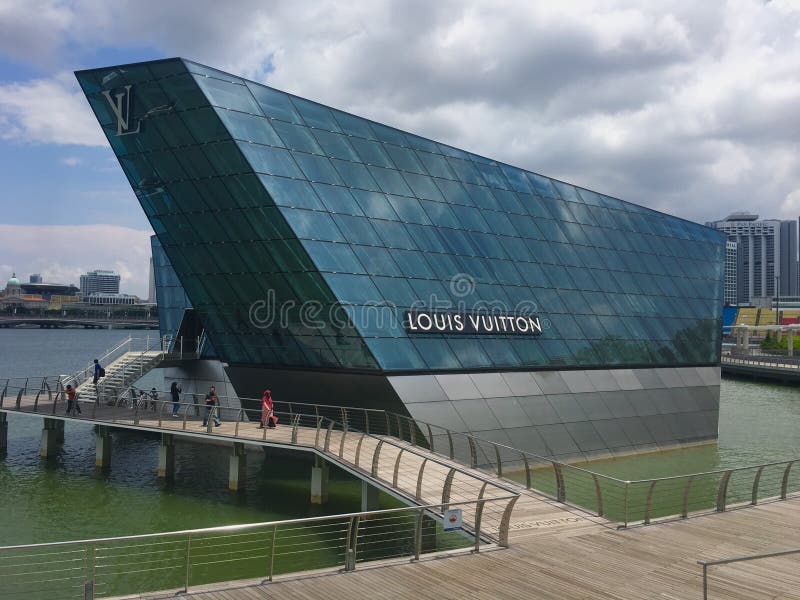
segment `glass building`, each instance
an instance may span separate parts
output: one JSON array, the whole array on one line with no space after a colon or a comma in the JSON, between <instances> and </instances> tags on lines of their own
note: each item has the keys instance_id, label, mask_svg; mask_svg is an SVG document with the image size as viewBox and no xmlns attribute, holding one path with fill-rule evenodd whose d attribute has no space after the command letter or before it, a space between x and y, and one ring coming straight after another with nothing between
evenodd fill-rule
<instances>
[{"instance_id":1,"label":"glass building","mask_svg":"<svg viewBox=\"0 0 800 600\"><path fill-rule=\"evenodd\" d=\"M411 134L180 58L77 72L78 79L157 236L156 288L173 288L161 329L179 332L178 314L197 318L240 396L257 396L268 386L276 399L387 407L425 421L544 454L566 458L650 449L716 437L725 235L712 229Z\"/></svg>"}]
</instances>

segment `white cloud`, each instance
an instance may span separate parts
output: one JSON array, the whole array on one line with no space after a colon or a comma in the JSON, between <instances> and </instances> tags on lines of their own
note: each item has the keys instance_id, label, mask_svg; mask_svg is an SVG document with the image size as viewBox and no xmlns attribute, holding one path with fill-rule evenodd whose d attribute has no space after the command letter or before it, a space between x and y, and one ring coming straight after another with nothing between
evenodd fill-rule
<instances>
[{"instance_id":1,"label":"white cloud","mask_svg":"<svg viewBox=\"0 0 800 600\"><path fill-rule=\"evenodd\" d=\"M0 282L4 282L14 271L21 280L26 280L30 273L39 273L49 282L78 284L80 275L94 269L113 269L121 275L121 291L146 297L148 290L150 243L149 238L152 232L106 224L67 226L43 225L0 225L0 238L3 242L3 263L0 267Z\"/></svg>"},{"instance_id":2,"label":"white cloud","mask_svg":"<svg viewBox=\"0 0 800 600\"><path fill-rule=\"evenodd\" d=\"M85 98L71 73L60 73L51 78L37 79L22 83L11 83L0 85L0 137L30 143L73 144L92 146L105 146L107 142Z\"/></svg>"},{"instance_id":3,"label":"white cloud","mask_svg":"<svg viewBox=\"0 0 800 600\"><path fill-rule=\"evenodd\" d=\"M81 158L73 156L66 156L68 157L63 157L58 161L62 164L69 167L73 167L81 165L84 162Z\"/></svg>"},{"instance_id":4,"label":"white cloud","mask_svg":"<svg viewBox=\"0 0 800 600\"><path fill-rule=\"evenodd\" d=\"M139 0L12 3L0 1L0 33L14 26L27 37L0 43L9 56L28 56L46 70L53 56L65 56L63 68L102 66L82 62L100 47L156 48L166 56L180 55L489 156L698 221L720 218L733 206L754 209L766 216L784 212L784 199L800 186L800 109L800 11L796 0L732 0L722 3L687 0L579 0L555 2L520 0L397 0L349 2L330 0L275 0L267 6L259 0L220 3L210 0L176 1L142 10ZM106 144L96 123L69 75L54 75L44 79L0 86L0 134L6 137L56 143ZM57 93L65 108L56 116L47 97Z\"/></svg>"}]
</instances>

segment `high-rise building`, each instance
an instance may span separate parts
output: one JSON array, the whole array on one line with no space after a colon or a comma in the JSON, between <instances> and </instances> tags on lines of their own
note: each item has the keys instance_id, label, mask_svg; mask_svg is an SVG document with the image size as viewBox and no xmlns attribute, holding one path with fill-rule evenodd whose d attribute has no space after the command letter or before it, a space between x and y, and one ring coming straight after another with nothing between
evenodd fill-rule
<instances>
[{"instance_id":1,"label":"high-rise building","mask_svg":"<svg viewBox=\"0 0 800 600\"><path fill-rule=\"evenodd\" d=\"M118 294L120 287L120 276L113 271L109 270L94 270L80 276L80 292L85 296L95 293Z\"/></svg>"},{"instance_id":2,"label":"high-rise building","mask_svg":"<svg viewBox=\"0 0 800 600\"><path fill-rule=\"evenodd\" d=\"M277 400L379 407L544 455L566 458L651 450L717 437L725 236L715 230L362 118L180 58L77 72L77 78L157 236L161 250L154 261L158 294L174 294L162 313L174 321L165 329L188 331L187 318L200 325L240 397L257 397L269 386Z\"/></svg>"},{"instance_id":3,"label":"high-rise building","mask_svg":"<svg viewBox=\"0 0 800 600\"><path fill-rule=\"evenodd\" d=\"M43 282L42 277L40 274L31 274L29 278L29 283L34 284L40 284Z\"/></svg>"},{"instance_id":4,"label":"high-rise building","mask_svg":"<svg viewBox=\"0 0 800 600\"><path fill-rule=\"evenodd\" d=\"M757 298L781 296L796 296L798 291L798 223L793 220L759 220L758 215L746 213L734 213L722 220L706 224L727 234L729 240L737 243L736 296L736 303L742 305L753 304Z\"/></svg>"},{"instance_id":5,"label":"high-rise building","mask_svg":"<svg viewBox=\"0 0 800 600\"><path fill-rule=\"evenodd\" d=\"M736 305L738 300L737 291L737 251L738 245L735 241L727 240L726 245L725 271L723 297L725 305Z\"/></svg>"}]
</instances>

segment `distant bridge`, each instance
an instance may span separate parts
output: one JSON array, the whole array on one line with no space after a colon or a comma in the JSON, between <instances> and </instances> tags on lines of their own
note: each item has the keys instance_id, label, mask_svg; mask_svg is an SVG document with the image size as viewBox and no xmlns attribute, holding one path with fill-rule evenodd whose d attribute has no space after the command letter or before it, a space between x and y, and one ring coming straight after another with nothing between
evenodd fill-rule
<instances>
[{"instance_id":1,"label":"distant bridge","mask_svg":"<svg viewBox=\"0 0 800 600\"><path fill-rule=\"evenodd\" d=\"M118 319L85 317L81 318L37 316L15 316L13 317L0 317L0 328L28 327L35 326L42 328L59 328L110 329L159 329L158 319Z\"/></svg>"}]
</instances>

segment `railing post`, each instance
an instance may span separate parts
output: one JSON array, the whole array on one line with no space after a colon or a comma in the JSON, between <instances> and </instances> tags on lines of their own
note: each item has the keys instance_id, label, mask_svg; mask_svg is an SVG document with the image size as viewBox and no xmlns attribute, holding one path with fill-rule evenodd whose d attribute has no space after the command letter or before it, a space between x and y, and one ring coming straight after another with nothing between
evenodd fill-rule
<instances>
[{"instance_id":1,"label":"railing post","mask_svg":"<svg viewBox=\"0 0 800 600\"><path fill-rule=\"evenodd\" d=\"M566 495L565 492L565 484L561 464L556 462L552 462L554 470L556 481L556 497L557 501L561 502L565 502Z\"/></svg>"},{"instance_id":2,"label":"railing post","mask_svg":"<svg viewBox=\"0 0 800 600\"><path fill-rule=\"evenodd\" d=\"M693 482L694 476L689 476L688 480L684 490L681 518L688 518L688 506L691 488Z\"/></svg>"},{"instance_id":3,"label":"railing post","mask_svg":"<svg viewBox=\"0 0 800 600\"><path fill-rule=\"evenodd\" d=\"M592 477L594 481L595 488L597 500L597 517L603 517L604 512L603 507L603 502L601 489L598 478L596 473L592 473Z\"/></svg>"},{"instance_id":4,"label":"railing post","mask_svg":"<svg viewBox=\"0 0 800 600\"><path fill-rule=\"evenodd\" d=\"M356 560L357 541L360 516L350 517L350 519L347 533L345 559L345 571L351 571L355 570Z\"/></svg>"},{"instance_id":5,"label":"railing post","mask_svg":"<svg viewBox=\"0 0 800 600\"><path fill-rule=\"evenodd\" d=\"M240 423L242 422L244 409L240 408L237 414L235 427L234 436L238 437L239 433Z\"/></svg>"},{"instance_id":6,"label":"railing post","mask_svg":"<svg viewBox=\"0 0 800 600\"><path fill-rule=\"evenodd\" d=\"M277 525L273 525L273 533L271 543L270 560L268 578L269 582L273 581L274 567L274 562L276 542L277 532Z\"/></svg>"},{"instance_id":7,"label":"railing post","mask_svg":"<svg viewBox=\"0 0 800 600\"><path fill-rule=\"evenodd\" d=\"M185 578L184 593L188 593L190 581L191 549L191 533L189 533L187 537L186 553L185 570Z\"/></svg>"},{"instance_id":8,"label":"railing post","mask_svg":"<svg viewBox=\"0 0 800 600\"><path fill-rule=\"evenodd\" d=\"M702 564L703 574L703 600L707 600L708 596L707 573L707 569L708 565L704 563Z\"/></svg>"},{"instance_id":9,"label":"railing post","mask_svg":"<svg viewBox=\"0 0 800 600\"><path fill-rule=\"evenodd\" d=\"M318 411L317 413L316 418L317 427L316 425L316 430L314 446L315 448L319 446L319 439L322 422L322 418L318 415ZM319 411L318 410L315 406L315 410Z\"/></svg>"},{"instance_id":10,"label":"railing post","mask_svg":"<svg viewBox=\"0 0 800 600\"><path fill-rule=\"evenodd\" d=\"M331 433L335 422L331 421L326 433L324 445L324 450L325 452L329 452L330 442Z\"/></svg>"},{"instance_id":11,"label":"railing post","mask_svg":"<svg viewBox=\"0 0 800 600\"><path fill-rule=\"evenodd\" d=\"M365 421L365 431L368 435L370 432L369 413L369 409L364 409Z\"/></svg>"},{"instance_id":12,"label":"railing post","mask_svg":"<svg viewBox=\"0 0 800 600\"><path fill-rule=\"evenodd\" d=\"M343 458L345 442L346 436L348 432L348 426L346 422L342 426L342 433L340 441L339 450L338 454L340 458Z\"/></svg>"},{"instance_id":13,"label":"railing post","mask_svg":"<svg viewBox=\"0 0 800 600\"><path fill-rule=\"evenodd\" d=\"M760 479L763 471L766 465L761 465L758 469L756 475L755 475L752 489L751 502L752 505L756 505L758 500L758 492Z\"/></svg>"},{"instance_id":14,"label":"railing post","mask_svg":"<svg viewBox=\"0 0 800 600\"><path fill-rule=\"evenodd\" d=\"M496 457L497 465L496 473L498 478L502 478L503 476L502 461L500 453L499 447L496 443L492 443L494 447Z\"/></svg>"},{"instance_id":15,"label":"railing post","mask_svg":"<svg viewBox=\"0 0 800 600\"><path fill-rule=\"evenodd\" d=\"M477 453L474 440L471 435L467 435L467 439L470 453L470 468L477 468Z\"/></svg>"},{"instance_id":16,"label":"railing post","mask_svg":"<svg viewBox=\"0 0 800 600\"><path fill-rule=\"evenodd\" d=\"M650 523L651 515L652 500L654 489L658 481L657 479L652 481L649 487L646 499L644 521L644 525L648 525Z\"/></svg>"},{"instance_id":17,"label":"railing post","mask_svg":"<svg viewBox=\"0 0 800 600\"><path fill-rule=\"evenodd\" d=\"M429 445L429 449L431 453L435 453L434 442L433 434L431 428L430 424L425 423L427 424L426 425L428 433Z\"/></svg>"},{"instance_id":18,"label":"railing post","mask_svg":"<svg viewBox=\"0 0 800 600\"><path fill-rule=\"evenodd\" d=\"M419 470L418 475L417 481L416 492L415 497L417 501L422 501L422 485L424 470L429 459L425 458L422 463Z\"/></svg>"},{"instance_id":19,"label":"railing post","mask_svg":"<svg viewBox=\"0 0 800 600\"><path fill-rule=\"evenodd\" d=\"M450 468L447 475L443 486L442 493L442 513L446 510L450 500L451 493L453 480L456 473L456 468Z\"/></svg>"},{"instance_id":20,"label":"railing post","mask_svg":"<svg viewBox=\"0 0 800 600\"><path fill-rule=\"evenodd\" d=\"M724 512L726 508L727 491L729 482L732 474L732 470L726 470L721 479L717 497L716 508L717 512Z\"/></svg>"},{"instance_id":21,"label":"railing post","mask_svg":"<svg viewBox=\"0 0 800 600\"><path fill-rule=\"evenodd\" d=\"M384 444L384 440L380 439L378 442L374 451L372 464L371 475L373 477L377 477L378 473L379 459L381 449L383 444Z\"/></svg>"},{"instance_id":22,"label":"railing post","mask_svg":"<svg viewBox=\"0 0 800 600\"><path fill-rule=\"evenodd\" d=\"M92 544L91 549L91 574L84 583L84 600L94 600L94 589L96 574L96 544Z\"/></svg>"},{"instance_id":23,"label":"railing post","mask_svg":"<svg viewBox=\"0 0 800 600\"><path fill-rule=\"evenodd\" d=\"M629 519L629 490L630 482L625 480L624 499L624 520L623 527L627 528L627 526Z\"/></svg>"},{"instance_id":24,"label":"railing post","mask_svg":"<svg viewBox=\"0 0 800 600\"><path fill-rule=\"evenodd\" d=\"M501 547L509 547L509 541L508 543L510 520L514 506L519 498L519 494L509 501L503 513L500 524L498 535L499 535L498 542Z\"/></svg>"},{"instance_id":25,"label":"railing post","mask_svg":"<svg viewBox=\"0 0 800 600\"><path fill-rule=\"evenodd\" d=\"M418 510L415 514L414 548L414 557L417 562L420 558L422 545L422 536L423 514L423 510Z\"/></svg>"},{"instance_id":26,"label":"railing post","mask_svg":"<svg viewBox=\"0 0 800 600\"><path fill-rule=\"evenodd\" d=\"M407 419L409 423L408 424L409 426L410 440L412 447L416 447L416 422L412 419Z\"/></svg>"},{"instance_id":27,"label":"railing post","mask_svg":"<svg viewBox=\"0 0 800 600\"><path fill-rule=\"evenodd\" d=\"M522 458L524 463L525 468L526 480L526 489L530 490L532 486L530 466L527 456L524 452L520 452Z\"/></svg>"},{"instance_id":28,"label":"railing post","mask_svg":"<svg viewBox=\"0 0 800 600\"><path fill-rule=\"evenodd\" d=\"M357 444L356 452L355 457L355 464L356 468L360 468L360 456L362 444L366 434L362 433Z\"/></svg>"},{"instance_id":29,"label":"railing post","mask_svg":"<svg viewBox=\"0 0 800 600\"><path fill-rule=\"evenodd\" d=\"M401 460L404 450L405 449L401 448L396 458L395 463L393 474L392 483L392 488L397 488L399 476L399 469Z\"/></svg>"},{"instance_id":30,"label":"railing post","mask_svg":"<svg viewBox=\"0 0 800 600\"><path fill-rule=\"evenodd\" d=\"M386 435L392 436L391 435L390 420L388 412L384 411L384 413L386 424Z\"/></svg>"},{"instance_id":31,"label":"railing post","mask_svg":"<svg viewBox=\"0 0 800 600\"><path fill-rule=\"evenodd\" d=\"M449 456L450 460L455 460L454 445L451 432L448 428L446 431L447 432L449 447Z\"/></svg>"},{"instance_id":32,"label":"railing post","mask_svg":"<svg viewBox=\"0 0 800 600\"><path fill-rule=\"evenodd\" d=\"M480 535L482 515L484 506L486 500L481 499L477 502L475 514L474 535L474 551L479 553L480 549L480 542L481 540Z\"/></svg>"},{"instance_id":33,"label":"railing post","mask_svg":"<svg viewBox=\"0 0 800 600\"><path fill-rule=\"evenodd\" d=\"M786 499L787 495L788 482L789 478L790 471L795 461L790 461L787 465L783 475L781 487L781 491L780 498L782 499Z\"/></svg>"},{"instance_id":34,"label":"railing post","mask_svg":"<svg viewBox=\"0 0 800 600\"><path fill-rule=\"evenodd\" d=\"M299 414L294 415L293 422L291 438L291 444L297 444L299 423L301 418L301 414L297 413Z\"/></svg>"},{"instance_id":35,"label":"railing post","mask_svg":"<svg viewBox=\"0 0 800 600\"><path fill-rule=\"evenodd\" d=\"M400 415L395 415L397 427L398 429L398 433L397 437L402 441L403 441L403 434L402 423L400 417Z\"/></svg>"}]
</instances>

